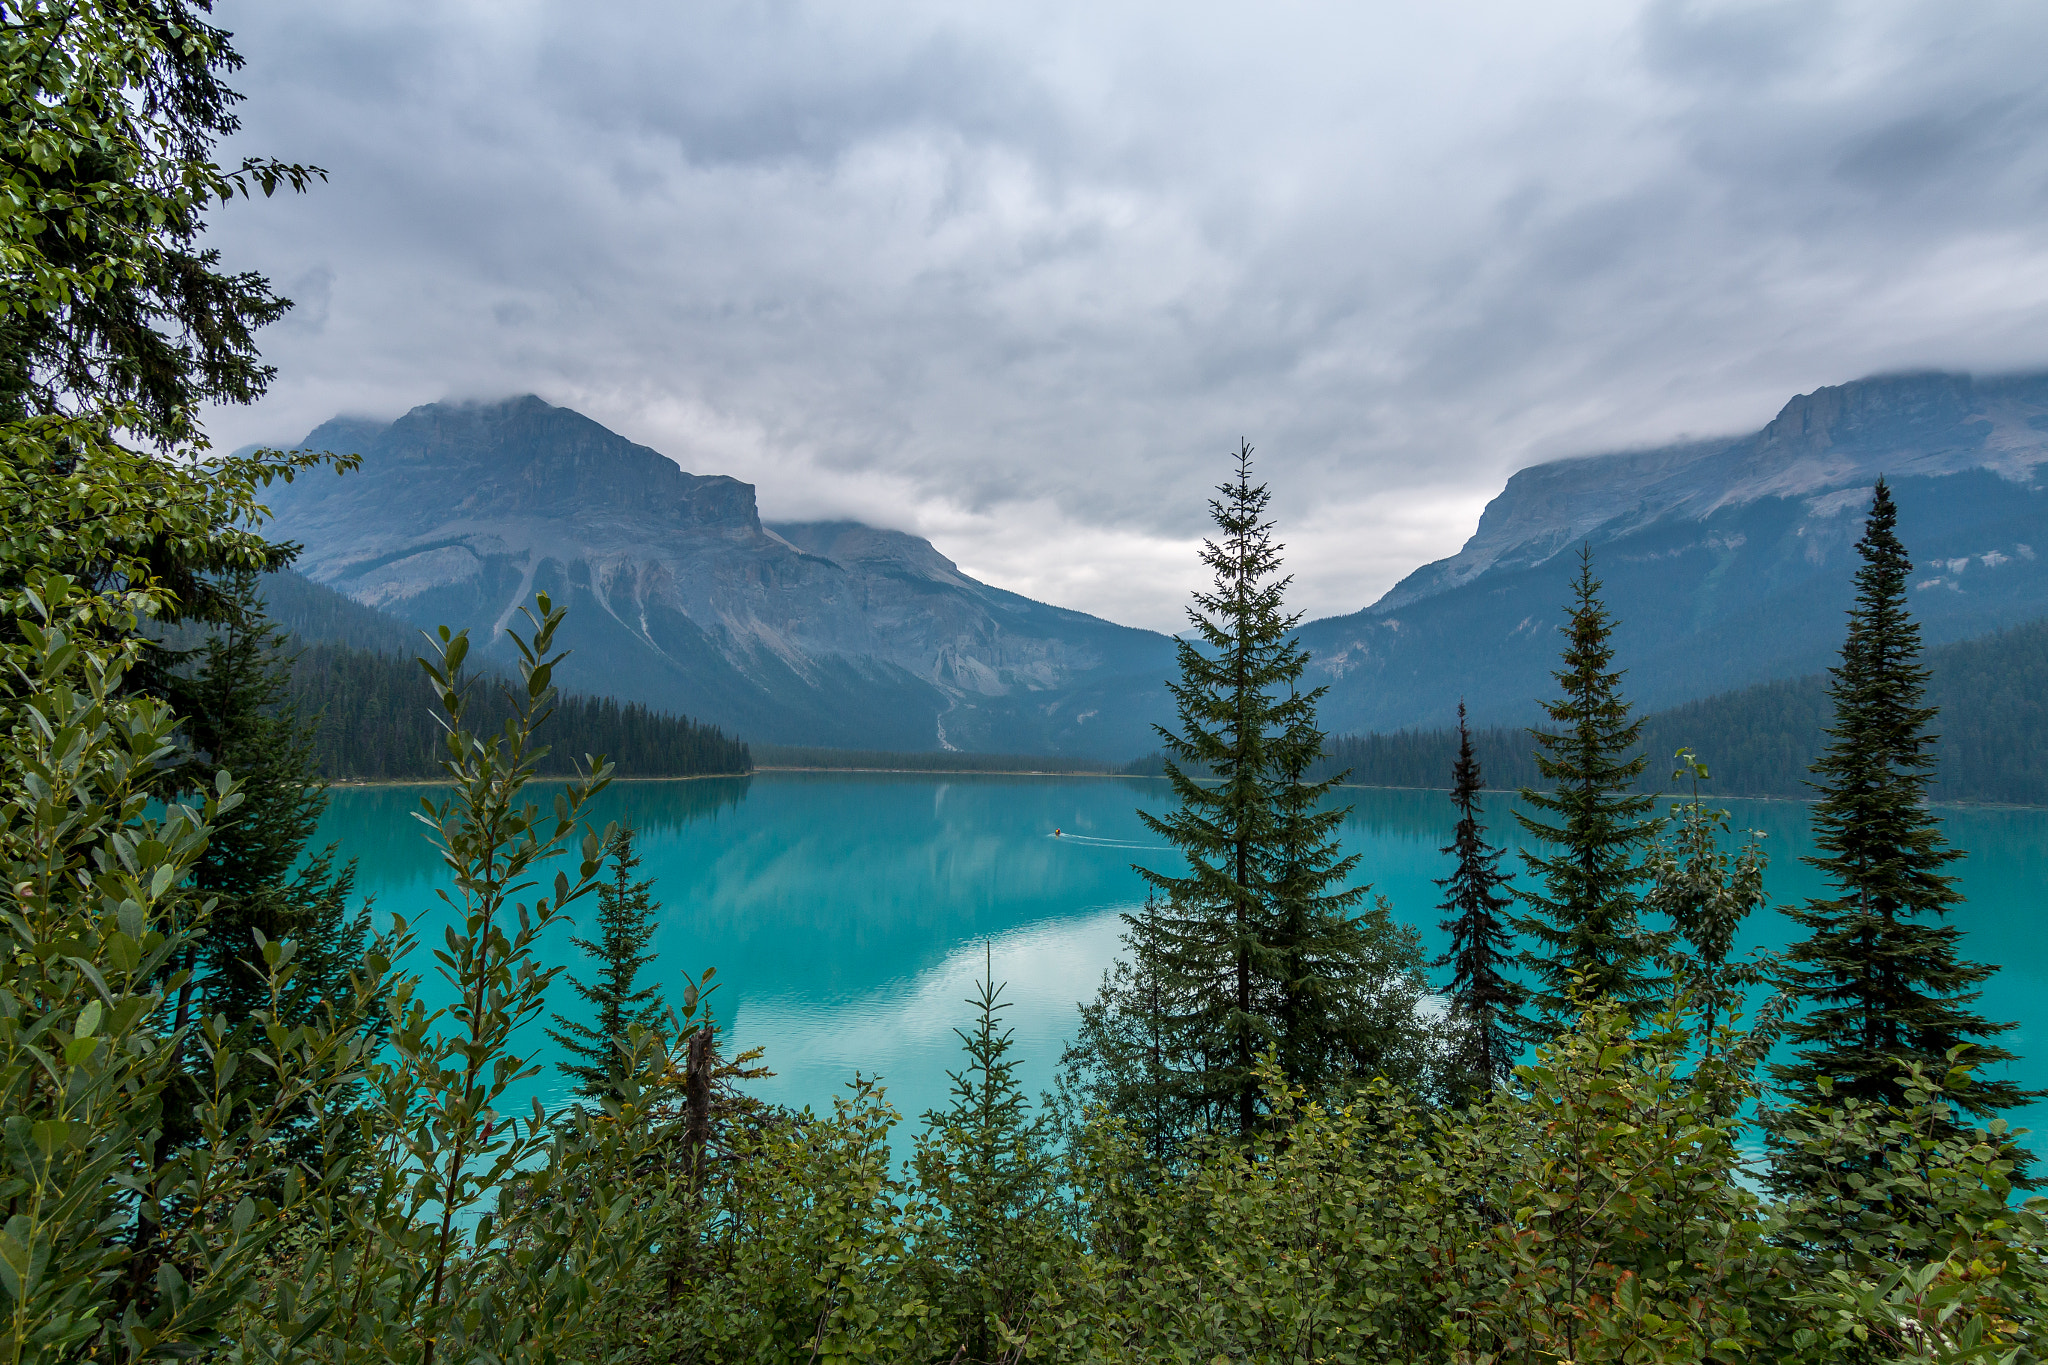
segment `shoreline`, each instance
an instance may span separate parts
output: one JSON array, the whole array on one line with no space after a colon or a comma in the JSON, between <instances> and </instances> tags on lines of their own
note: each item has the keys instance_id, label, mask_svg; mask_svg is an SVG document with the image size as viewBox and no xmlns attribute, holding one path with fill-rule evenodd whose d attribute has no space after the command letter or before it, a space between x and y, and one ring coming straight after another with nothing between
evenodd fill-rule
<instances>
[{"instance_id":1,"label":"shoreline","mask_svg":"<svg viewBox=\"0 0 2048 1365\"><path fill-rule=\"evenodd\" d=\"M1164 781L1163 775L1078 770L839 767L761 765L749 773L720 773L673 776L621 776L612 778L611 783L648 783L738 779L766 773L842 773L852 775L883 775L964 777L981 776L1077 778L1116 778L1147 781ZM444 787L450 785L445 779L338 779L327 782L329 790L416 787ZM1930 808L1981 811L2025 811L2048 810L2048 806L1959 800L1930 802ZM1426 792L1447 795L1447 788L1351 783L1341 783L1337 790ZM1722 795L1704 799L1711 801L1762 801L1812 805L1815 798L1781 795ZM565 782L572 779L562 776L539 776L535 782ZM1653 793L1658 800L1681 799L1685 793ZM1487 788L1488 793L1502 793L1508 789Z\"/></svg>"},{"instance_id":2,"label":"shoreline","mask_svg":"<svg viewBox=\"0 0 2048 1365\"><path fill-rule=\"evenodd\" d=\"M990 769L946 768L834 767L790 765L758 765L755 773L781 772L887 774L894 775L973 776L1117 777L1129 777L1134 775L1098 770Z\"/></svg>"},{"instance_id":3,"label":"shoreline","mask_svg":"<svg viewBox=\"0 0 2048 1365\"><path fill-rule=\"evenodd\" d=\"M394 778L360 779L347 778L326 780L326 785L330 790L342 788L359 789L393 787L446 787L452 785L446 778ZM752 773L709 773L669 776L614 776L609 782L676 782L749 777ZM536 783L565 782L575 779L564 775L537 775L531 780Z\"/></svg>"}]
</instances>

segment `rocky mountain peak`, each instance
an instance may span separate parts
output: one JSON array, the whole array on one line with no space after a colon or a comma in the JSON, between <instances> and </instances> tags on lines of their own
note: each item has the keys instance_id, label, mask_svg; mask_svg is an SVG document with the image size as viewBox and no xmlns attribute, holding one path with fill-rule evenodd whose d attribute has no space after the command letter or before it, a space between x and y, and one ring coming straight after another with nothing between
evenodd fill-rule
<instances>
[{"instance_id":1,"label":"rocky mountain peak","mask_svg":"<svg viewBox=\"0 0 2048 1365\"><path fill-rule=\"evenodd\" d=\"M2048 489L2039 475L2048 458L2048 372L1983 378L1945 372L1878 376L1798 395L1753 434L1543 464L1514 474L1458 554L1417 570L1364 612L1307 624L1301 635L1332 688L1325 712L1333 726L1390 729L1443 722L1460 696L1480 715L1519 723L1535 714L1535 698L1551 694L1556 638L1577 545L1590 544L1635 702L1662 706L1764 679L1795 676L1825 666L1838 641L1865 510L1878 475L1891 481L1900 504L1900 535L1917 562L1912 606L1930 644L2017 624L2048 611Z\"/></svg>"},{"instance_id":2,"label":"rocky mountain peak","mask_svg":"<svg viewBox=\"0 0 2048 1365\"><path fill-rule=\"evenodd\" d=\"M1819 453L1839 448L1864 449L1922 450L1928 441L1946 445L1961 436L1967 441L1967 424L1980 405L1972 376L1942 372L1921 372L1875 376L1793 397L1757 436L1758 449L1778 452L1782 456Z\"/></svg>"},{"instance_id":3,"label":"rocky mountain peak","mask_svg":"<svg viewBox=\"0 0 2048 1365\"><path fill-rule=\"evenodd\" d=\"M1828 495L1872 484L1876 477L1940 476L1982 469L2017 482L2031 482L2036 468L2048 459L2048 372L1980 379L1964 374L1925 372L1872 377L1795 396L1763 429L1751 434L1549 462L1517 472L1485 509L1475 533L1456 555L1416 570L1367 610L1381 616L1472 581L1488 571L1536 566L1585 539L1598 544L1666 520L1698 523L1721 511L1769 499L1814 499L1814 515L1825 518L1838 512Z\"/></svg>"},{"instance_id":4,"label":"rocky mountain peak","mask_svg":"<svg viewBox=\"0 0 2048 1365\"><path fill-rule=\"evenodd\" d=\"M921 537L842 520L761 526L752 485L724 476L698 475L578 414L529 395L500 402L424 404L387 425L340 418L313 432L304 445L361 453L361 470L342 478L303 478L273 499L278 534L304 544L298 567L311 579L415 624L467 627L484 652L507 649L502 633L538 590L568 607L563 684L707 718L756 740L867 746L1085 750L1127 757L1149 740L1172 650L1167 638L1060 610L974 581Z\"/></svg>"},{"instance_id":5,"label":"rocky mountain peak","mask_svg":"<svg viewBox=\"0 0 2048 1365\"><path fill-rule=\"evenodd\" d=\"M845 565L859 565L886 571L906 572L937 581L959 584L967 581L954 562L921 537L851 521L769 523L767 529L798 550Z\"/></svg>"},{"instance_id":6,"label":"rocky mountain peak","mask_svg":"<svg viewBox=\"0 0 2048 1365\"><path fill-rule=\"evenodd\" d=\"M622 522L759 534L754 486L726 476L689 474L669 457L619 436L587 417L530 394L493 402L443 402L418 406L387 425L346 418L333 420L308 435L306 446L361 454L363 467L345 482L358 500L378 500L401 483L409 496L383 503L385 512L410 528L451 519Z\"/></svg>"}]
</instances>

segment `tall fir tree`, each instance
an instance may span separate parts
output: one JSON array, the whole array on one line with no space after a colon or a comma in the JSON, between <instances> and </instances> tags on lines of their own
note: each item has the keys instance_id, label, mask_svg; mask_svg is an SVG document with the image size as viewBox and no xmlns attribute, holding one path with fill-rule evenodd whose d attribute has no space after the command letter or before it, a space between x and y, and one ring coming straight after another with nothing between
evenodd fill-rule
<instances>
[{"instance_id":1,"label":"tall fir tree","mask_svg":"<svg viewBox=\"0 0 2048 1365\"><path fill-rule=\"evenodd\" d=\"M328 1002L347 999L370 938L369 907L354 898L355 863L340 860L336 846L308 847L329 799L313 757L312 722L301 715L288 696L292 663L284 632L267 619L256 572L240 569L208 580L219 619L191 649L157 644L154 676L182 717L183 760L165 771L164 787L208 791L222 772L238 781L245 799L213 832L190 877L200 900L213 902L202 935L177 964L186 973L171 1014L179 1028L223 1016L233 1029L272 1005L257 936L296 944L292 975L276 1005L278 1022L287 1027L323 1023ZM174 1081L165 1113L165 1136L172 1145L191 1138L204 1061L196 1052L185 1060L192 1071ZM295 1159L310 1159L320 1138L313 1114L298 1110L281 1127L279 1136ZM242 1078L256 1098L271 1094L271 1072L253 1067ZM329 1097L329 1106L353 1104L361 1086L350 1086ZM376 1012L369 1034L382 1038L384 1015Z\"/></svg>"},{"instance_id":2,"label":"tall fir tree","mask_svg":"<svg viewBox=\"0 0 2048 1365\"><path fill-rule=\"evenodd\" d=\"M1824 1103L1823 1079L1835 1095L1897 1105L1905 1096L1901 1063L1922 1062L1937 1078L1947 1072L1949 1050L1967 1044L1972 1063L2004 1063L2013 1055L1990 1040L2011 1028L1974 1011L1980 986L1996 969L1961 957L1961 930L1942 920L1962 898L1945 869L1964 855L1947 844L1938 818L1925 805L1925 790L1934 777L1934 708L1925 704L1919 628L1907 609L1906 588L1912 564L1896 533L1897 510L1887 484L1879 479L1858 553L1861 559L1841 662L1829 672L1834 715L1826 751L1813 766L1819 796L1811 815L1817 854L1805 860L1828 879L1836 893L1787 912L1808 936L1787 953L1788 983L1810 1008L1788 1028L1797 1059L1772 1070L1787 1099L1804 1104ZM1980 1118L2023 1103L2029 1096L2010 1081L1980 1080L1952 1098Z\"/></svg>"},{"instance_id":3,"label":"tall fir tree","mask_svg":"<svg viewBox=\"0 0 2048 1365\"><path fill-rule=\"evenodd\" d=\"M1447 994L1449 1019L1456 1036L1445 1088L1454 1103L1479 1098L1507 1081L1530 1028L1519 1012L1528 995L1513 976L1512 933L1507 912L1515 901L1506 888L1510 877L1499 869L1502 850L1488 843L1480 817L1479 795L1484 789L1482 768L1473 751L1465 706L1461 700L1458 710L1459 751L1454 766L1451 800L1459 815L1452 844L1439 850L1455 859L1451 875L1436 882L1447 894L1441 908L1449 913L1440 926L1449 936L1449 948L1430 965L1453 969Z\"/></svg>"},{"instance_id":4,"label":"tall fir tree","mask_svg":"<svg viewBox=\"0 0 2048 1365\"><path fill-rule=\"evenodd\" d=\"M1063 1061L1080 1091L1119 1112L1170 1109L1188 1130L1251 1132L1259 1121L1261 1055L1274 1048L1291 1080L1319 1086L1362 1067L1399 1072L1412 1063L1412 1017L1402 1017L1400 1001L1419 993L1420 948L1383 911L1353 915L1367 889L1343 886L1357 860L1340 856L1334 834L1343 814L1319 809L1338 777L1312 784L1299 779L1323 748L1314 713L1324 689L1298 690L1308 655L1293 634L1300 617L1285 613L1280 550L1265 514L1270 492L1251 480L1251 448L1241 444L1235 474L1209 506L1221 538L1205 542L1201 559L1214 575L1214 590L1197 593L1188 614L1194 637L1178 642L1179 680L1168 683L1179 713L1179 729L1159 728L1177 808L1161 816L1139 812L1149 828L1181 850L1187 865L1182 876L1137 869L1156 893L1143 916L1125 916L1128 967L1112 973ZM1124 1092L1119 1083L1145 1067L1103 1068L1097 1058L1139 1059L1147 1037L1157 1039L1165 1062L1149 1071L1174 1089L1174 1105Z\"/></svg>"},{"instance_id":5,"label":"tall fir tree","mask_svg":"<svg viewBox=\"0 0 2048 1365\"><path fill-rule=\"evenodd\" d=\"M1535 884L1518 892L1530 912L1514 925L1533 945L1521 958L1537 979L1531 1002L1553 1026L1565 1025L1575 1016L1574 989L1582 1000L1611 999L1633 1010L1645 1009L1660 991L1653 967L1658 945L1639 925L1642 852L1656 836L1659 822L1646 818L1655 798L1633 790L1648 761L1635 753L1642 725L1620 693L1623 671L1613 668L1613 622L1599 595L1602 584L1592 576L1590 547L1582 547L1560 668L1553 673L1562 694L1542 707L1556 729L1534 728L1537 768L1552 790L1522 788L1517 820L1540 845L1521 854Z\"/></svg>"},{"instance_id":6,"label":"tall fir tree","mask_svg":"<svg viewBox=\"0 0 2048 1365\"><path fill-rule=\"evenodd\" d=\"M634 881L632 874L640 863L633 847L634 830L621 826L604 849L611 862L611 880L598 886L597 938L572 937L571 942L596 962L597 976L592 982L570 973L571 988L595 1013L590 1023L552 1012L554 1026L545 1030L568 1057L555 1065L563 1074L576 1081L576 1094L595 1101L616 1093L626 1064L629 1034L634 1025L653 1025L663 1012L662 997L658 987L638 985L640 971L657 956L648 949L661 907L652 897L653 880Z\"/></svg>"}]
</instances>

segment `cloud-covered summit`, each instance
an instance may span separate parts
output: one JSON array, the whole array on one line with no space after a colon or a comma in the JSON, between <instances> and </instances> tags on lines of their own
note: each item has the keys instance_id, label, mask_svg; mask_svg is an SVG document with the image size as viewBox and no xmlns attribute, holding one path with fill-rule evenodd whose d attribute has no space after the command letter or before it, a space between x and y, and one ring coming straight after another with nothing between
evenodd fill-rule
<instances>
[{"instance_id":1,"label":"cloud-covered summit","mask_svg":"<svg viewBox=\"0 0 2048 1365\"><path fill-rule=\"evenodd\" d=\"M1758 427L1787 393L1915 365L2000 371L2048 361L2048 93L2037 77L2048 12L2027 3L1634 3L1216 7L1050 4L1028 6L448 3L269 6L226 0L220 11L246 56L243 150L322 164L331 182L304 199L233 205L212 234L233 265L268 272L301 306L265 343L281 377L263 406L216 417L221 444L292 436L339 409L394 416L423 401L535 391L701 468L760 484L770 519L853 518L927 535L968 572L1034 596L1142 625L1176 629L1209 486L1240 435L1261 448L1303 606L1316 613L1361 607L1414 565L1453 551L1509 472L1542 458Z\"/></svg>"}]
</instances>

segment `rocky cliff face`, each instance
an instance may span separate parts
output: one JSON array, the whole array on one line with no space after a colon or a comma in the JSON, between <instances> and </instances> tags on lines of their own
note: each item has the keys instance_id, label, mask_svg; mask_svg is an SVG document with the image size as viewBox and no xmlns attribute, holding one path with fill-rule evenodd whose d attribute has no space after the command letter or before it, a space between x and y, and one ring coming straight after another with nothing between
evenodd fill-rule
<instances>
[{"instance_id":1,"label":"rocky cliff face","mask_svg":"<svg viewBox=\"0 0 2048 1365\"><path fill-rule=\"evenodd\" d=\"M1520 723L1535 718L1535 698L1551 695L1558 626L1578 546L1590 545L1607 600L1622 622L1616 642L1634 700L1656 706L1825 666L1838 648L1863 512L1878 474L1892 483L1901 508L1901 535L1925 572L1914 584L1913 604L1931 644L2016 624L2048 611L2048 493L2039 477L2048 461L2048 374L1979 379L1950 373L1873 378L1796 397L1763 429L1751 435L1544 464L1513 475L1458 555L1418 569L1362 613L1310 623L1302 633L1331 692L1324 714L1334 729L1388 729L1446 724L1461 696L1488 722Z\"/></svg>"},{"instance_id":2,"label":"rocky cliff face","mask_svg":"<svg viewBox=\"0 0 2048 1365\"><path fill-rule=\"evenodd\" d=\"M563 685L690 713L758 741L1126 755L1146 748L1173 654L1169 639L1044 605L972 580L920 538L851 523L761 524L751 486L725 476L698 476L573 412L527 397L496 404L426 405L387 425L340 418L310 433L304 446L362 455L358 473L299 481L273 498L277 533L305 544L298 568L313 579L421 625L459 625L503 654L502 631L541 589L570 608Z\"/></svg>"}]
</instances>

